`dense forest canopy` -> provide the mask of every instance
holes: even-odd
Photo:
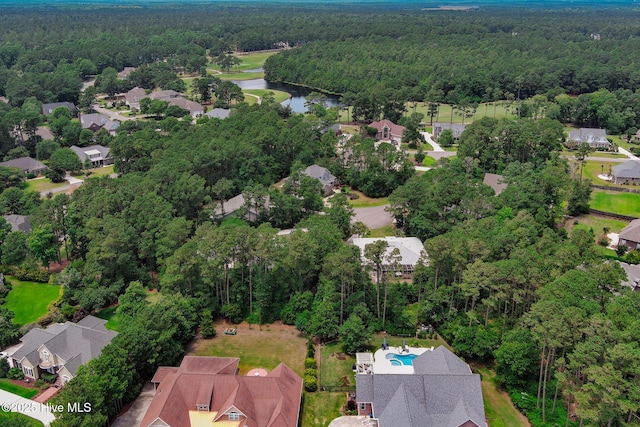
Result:
[[[0,19],[0,91],[0,141],[7,158],[32,154],[65,172],[80,168],[68,160],[71,143],[109,145],[118,177],[89,178],[76,192],[43,198],[27,189],[24,175],[17,169],[0,168],[0,210],[6,214],[31,214],[33,230],[25,235],[0,220],[0,261],[8,273],[33,278],[48,277],[49,262],[65,258],[70,263],[54,278],[65,290],[42,323],[79,318],[118,301],[122,325],[117,339],[58,394],[58,402],[89,401],[94,405],[92,414],[63,413],[53,426],[104,425],[157,368],[177,362],[198,327],[210,329],[214,317],[262,324],[278,319],[323,342],[340,339],[350,353],[366,347],[373,330],[413,336],[417,323],[431,323],[463,357],[496,362],[498,380],[516,396],[538,396],[520,405],[543,419],[532,424],[630,426],[640,410],[638,381],[640,353],[637,337],[640,294],[619,286],[625,272],[595,251],[593,230],[576,226],[570,234],[558,225],[565,214],[587,209],[591,189],[560,155],[564,122],[632,129],[638,113],[640,21],[635,11],[527,11],[476,9],[467,11],[299,10],[284,14],[280,8],[203,6],[199,7],[50,9],[4,9]],[[67,110],[57,110],[46,119],[56,141],[38,142],[35,134],[43,101],[73,101],[88,109],[99,94],[109,96],[133,86],[187,88],[178,73],[196,71],[219,53],[273,48],[276,42],[294,47],[271,57],[266,64],[266,76],[343,94],[361,118],[395,115],[416,132],[422,115],[403,116],[406,100],[448,101],[468,109],[471,101],[520,100],[517,118],[485,118],[470,125],[459,141],[458,157],[440,162],[434,170],[417,176],[406,152],[386,143],[376,144],[366,129],[346,141],[325,130],[332,114],[316,104],[309,115],[294,114],[266,95],[260,104],[237,103],[228,119],[182,120],[167,114],[123,122],[115,136],[85,132]],[[329,168],[342,181],[373,196],[388,196],[396,233],[421,237],[429,257],[417,266],[412,283],[382,273],[385,246],[372,244],[361,253],[345,241],[351,234],[367,234],[364,224],[350,224],[354,209],[340,193],[325,207],[317,181],[300,173],[312,163]],[[0,342],[11,343],[20,335],[9,311],[0,309]],[[486,171],[504,175],[507,188],[498,196],[482,181]],[[236,218],[224,218],[223,203],[241,192],[245,201]],[[139,66],[125,82],[116,77],[123,66]],[[145,287],[160,289],[160,299],[147,303]],[[80,89],[90,75],[98,75],[94,91]],[[250,208],[255,214],[249,220],[241,219]],[[277,229],[296,228],[281,237]]]

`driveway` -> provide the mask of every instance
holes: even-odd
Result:
[[[18,412],[25,415],[40,421],[47,427],[54,421],[55,417],[51,410],[47,410],[47,406],[8,392],[4,390],[0,390],[0,409],[3,412]]]
[[[110,427],[124,427],[139,426],[155,394],[154,386],[150,382],[146,382],[140,394],[133,403],[129,410],[114,420]]]
[[[391,214],[385,211],[385,209],[389,204],[381,206],[360,208],[354,208],[355,215],[352,219],[352,222],[361,221],[370,229],[376,229],[392,224],[393,218]]]
[[[95,104],[91,107],[98,113],[107,115],[111,120],[126,121],[131,120],[135,120],[138,118],[134,116],[125,116],[120,112],[100,107],[98,104]]]

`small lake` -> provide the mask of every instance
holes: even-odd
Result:
[[[238,81],[234,80],[233,82],[243,89],[266,89],[282,91],[290,94],[292,96],[287,100],[282,102],[282,105],[289,105],[294,112],[298,113],[302,113],[306,112],[305,101],[306,103],[306,97],[313,91],[307,88],[284,83],[279,83],[269,82],[264,79],[252,79],[250,80]],[[327,99],[327,107],[331,107],[340,105],[338,96],[332,95],[325,95]]]

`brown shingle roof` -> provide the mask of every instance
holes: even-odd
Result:
[[[247,425],[261,427],[296,427],[298,422],[302,385],[302,379],[282,363],[265,377],[254,377],[240,376],[236,374],[239,358],[200,357],[186,356],[179,368],[160,367],[151,382],[159,382],[155,396],[140,425],[142,427],[147,427],[159,418],[172,427],[190,427],[189,412],[197,410],[197,404],[204,405],[210,404],[211,420],[226,420],[229,410],[238,411]]]

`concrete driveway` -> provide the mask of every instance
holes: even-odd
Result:
[[[377,229],[393,223],[393,216],[384,210],[389,204],[381,206],[360,208],[354,208],[355,215],[352,219],[352,222],[361,221],[370,229]]]
[[[126,427],[139,426],[155,394],[154,386],[150,382],[146,382],[141,392],[127,412],[119,416],[111,425],[111,427]]]
[[[47,410],[47,406],[42,404],[19,396],[0,389],[0,409],[3,412],[17,412],[38,420],[40,421],[47,427],[54,421],[55,417],[51,410]]]

